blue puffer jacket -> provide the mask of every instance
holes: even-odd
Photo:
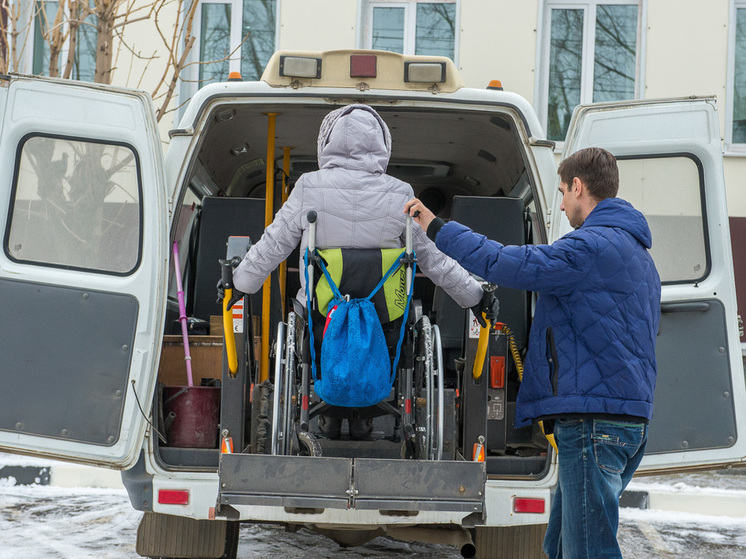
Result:
[[[580,413],[626,415],[651,418],[656,377],[655,341],[660,317],[660,279],[648,250],[651,246],[651,234],[644,216],[624,200],[613,198],[599,202],[580,228],[549,245],[506,246],[488,239],[455,222],[446,223],[436,235],[436,246],[468,270],[500,286],[539,292],[530,334],[523,381],[519,391],[516,412],[516,427],[526,426],[534,419],[550,415]]]

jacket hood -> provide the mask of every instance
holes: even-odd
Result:
[[[391,137],[388,127],[378,113],[368,105],[354,104],[337,109],[326,116],[321,124],[318,140],[318,161],[320,170],[338,167],[375,173],[385,173],[391,154]]]
[[[621,228],[629,233],[648,249],[652,247],[652,235],[645,217],[628,202],[619,198],[608,198],[599,202],[584,221],[582,227],[600,226]]]

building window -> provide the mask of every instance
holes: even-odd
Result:
[[[97,17],[87,10],[82,15],[82,22],[77,26],[74,43],[69,40],[69,15],[64,4],[60,7],[60,2],[51,0],[34,2],[33,19],[33,43],[32,70],[33,74],[49,76],[51,72],[56,76],[63,76],[68,59],[72,64],[69,77],[73,79],[85,81],[94,81],[97,43]],[[56,64],[51,65],[51,54],[53,45],[57,53]],[[62,27],[59,33],[54,33],[57,25]],[[64,12],[58,16],[60,8]],[[94,9],[91,1],[90,10]],[[54,45],[56,39],[60,44]],[[71,45],[74,50],[70,53]]]
[[[548,0],[545,5],[542,53],[542,73],[539,96],[541,113],[545,122],[548,139],[563,142],[575,106],[582,103],[625,100],[637,97],[640,90],[641,9],[639,0],[592,1]]]
[[[732,31],[729,53],[730,70],[729,79],[732,83],[732,101],[729,105],[726,138],[728,144],[746,144],[746,2],[735,2],[734,9]]]
[[[200,86],[213,82],[227,80],[230,72],[239,71],[245,81],[258,80],[275,49],[277,12],[277,0],[201,0],[198,15],[199,72],[198,81]]]
[[[408,54],[445,56],[455,60],[456,56],[457,16],[457,5],[455,1],[424,1],[412,0],[407,2],[379,0],[367,2],[366,35],[365,44],[368,48]]]

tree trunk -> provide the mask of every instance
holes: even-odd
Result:
[[[69,38],[67,59],[64,68],[62,77],[66,80],[70,78],[74,66],[77,47],[77,33],[82,21],[88,14],[87,7],[82,6],[80,0],[69,0],[68,34]]]
[[[10,35],[8,27],[8,21],[9,23],[7,0],[0,0],[0,73],[6,74],[9,69],[9,46],[6,38]]]
[[[95,0],[94,4],[95,6],[94,11],[98,18],[98,30],[96,60],[94,79],[96,83],[110,84],[112,72],[113,50],[112,46],[114,25],[116,14],[120,0]]]
[[[50,27],[48,19],[44,19],[48,26],[46,35],[46,39],[49,45],[50,50],[49,73],[49,77],[59,77],[59,56],[67,37],[63,32],[63,26],[65,18],[64,9],[64,2],[59,2],[55,17],[53,22]],[[46,9],[42,3],[42,9]]]

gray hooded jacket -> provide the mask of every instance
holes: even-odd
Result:
[[[233,274],[234,284],[241,292],[254,293],[259,290],[267,277],[301,241],[299,270],[303,270],[303,255],[308,244],[308,227],[307,214],[311,209],[317,212],[316,244],[317,248],[399,248],[404,246],[406,220],[404,204],[414,197],[412,186],[385,173],[391,153],[391,138],[388,127],[373,109],[365,105],[349,105],[336,110],[327,115],[321,125],[318,143],[319,171],[304,174],[298,180],[295,187],[258,242],[254,244]],[[419,226],[413,226],[413,248],[416,254],[418,268],[437,285],[442,287],[461,307],[474,307],[482,298],[482,287],[454,260],[440,252]],[[301,287],[296,299],[305,306],[305,277],[301,272]]]

